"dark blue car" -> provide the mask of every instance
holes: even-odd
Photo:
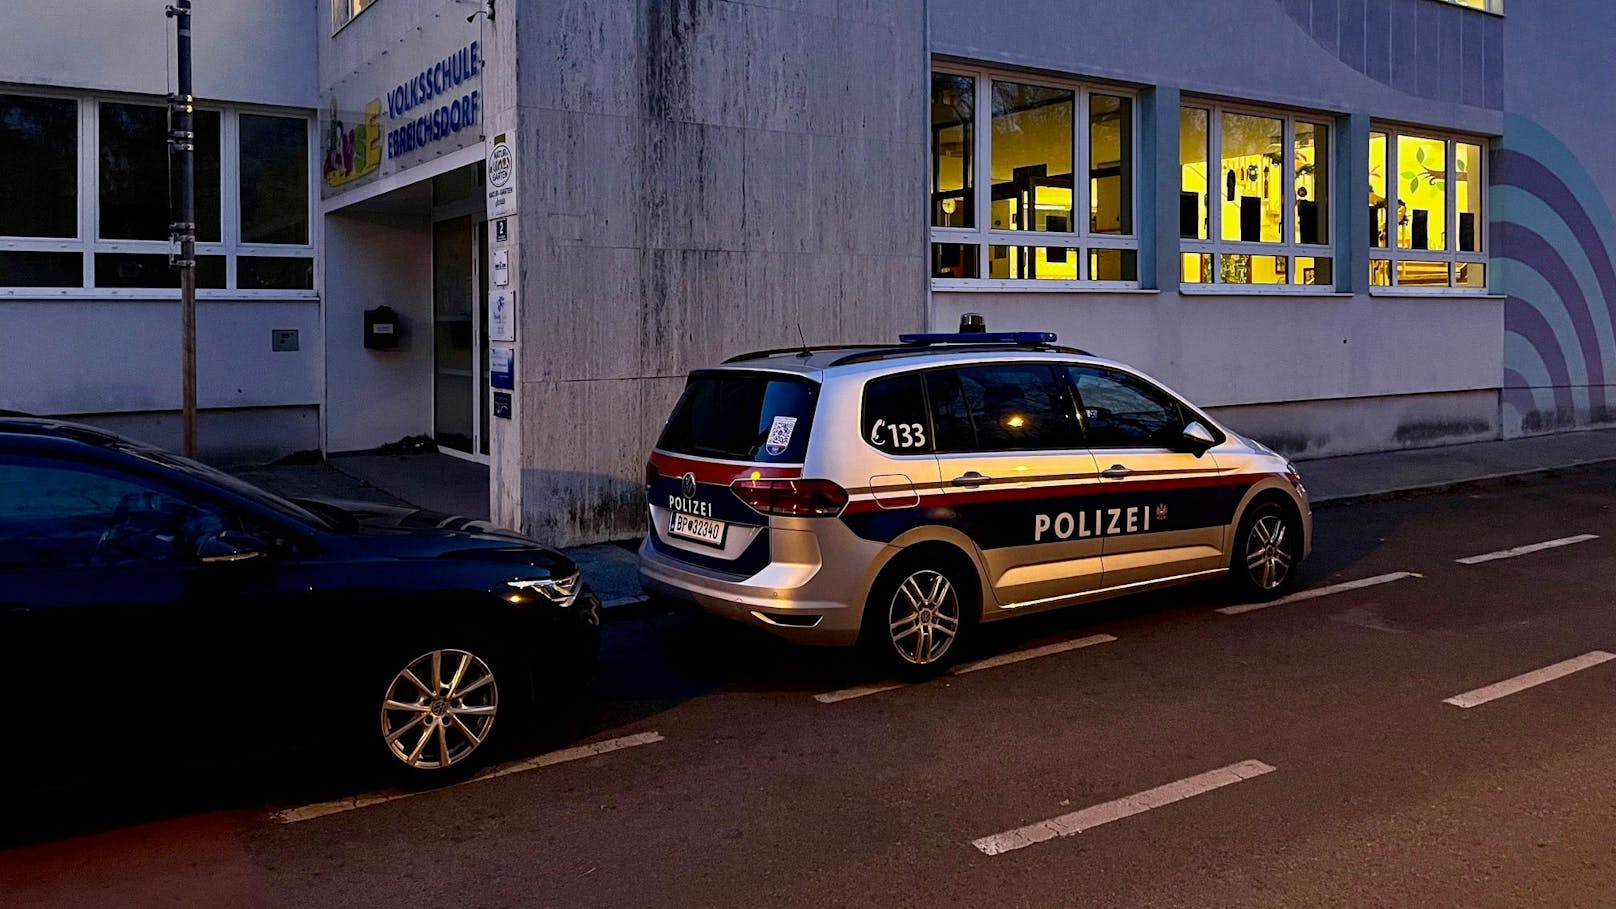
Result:
[[[115,768],[182,767],[223,752],[261,758],[311,744],[341,743],[369,751],[409,781],[429,784],[462,776],[487,757],[495,741],[542,718],[540,709],[592,677],[599,644],[599,603],[568,558],[521,536],[457,518],[410,509],[281,498],[194,461],[91,427],[52,420],[0,416],[0,690],[6,690],[0,773],[101,773]]]

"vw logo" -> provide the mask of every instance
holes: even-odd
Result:
[[[693,472],[687,472],[681,479],[681,492],[686,499],[694,498],[697,492],[697,482]]]

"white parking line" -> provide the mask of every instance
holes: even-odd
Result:
[[[1103,643],[1114,642],[1118,638],[1108,634],[1098,634],[1078,639],[1051,644],[1019,651],[1013,651],[955,667],[950,673],[955,676],[1027,660],[1083,648]]]
[[[1473,565],[1494,560],[1514,557],[1597,539],[1597,534],[1582,534],[1574,536],[1521,546],[1509,549],[1456,559],[1457,564]]]
[[[829,704],[900,688],[907,687],[905,683],[895,682],[889,682],[855,687],[814,695],[814,699],[821,703]]]
[[[1324,587],[1307,589],[1272,601],[1241,604],[1215,609],[1216,612],[1226,615],[1236,615],[1354,590],[1375,586],[1409,578],[1423,578],[1422,574],[1411,572],[1395,572],[1372,577],[1350,581]]]
[[[1596,666],[1616,658],[1616,654],[1602,651],[1593,651],[1586,654],[1526,673],[1494,684],[1445,699],[1443,703],[1450,704],[1462,708],[1471,708],[1558,679],[1576,672]]]
[[[471,783],[647,744],[663,741],[664,737],[658,732],[646,732],[560,750],[489,768],[456,785],[461,786]],[[426,793],[392,790],[377,792],[280,811],[273,814],[272,819],[280,823],[295,823],[420,795]]]
[[[1106,634],[1099,634],[1078,639],[1017,651],[1013,651],[955,667],[948,674],[956,676],[1083,648],[1098,644],[1116,641],[1116,637]],[[886,682],[848,688],[814,695],[814,699],[821,703],[829,704],[906,687],[906,682]]]
[[[1055,838],[1073,835],[1102,825],[1272,772],[1277,768],[1257,760],[1246,760],[1119,799],[1093,806],[1044,821],[974,840],[972,845],[988,856],[1001,854]]]

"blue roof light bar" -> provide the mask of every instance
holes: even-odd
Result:
[[[1054,344],[1058,336],[1052,332],[1036,332],[1025,331],[1019,332],[918,333],[899,334],[899,343],[918,345],[953,343],[972,344],[996,343],[1009,344]]]

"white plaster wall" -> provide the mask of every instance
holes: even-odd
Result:
[[[935,330],[952,330],[964,312],[981,312],[992,331],[1055,331],[1061,343],[1134,365],[1209,409],[1286,402],[1366,401],[1412,395],[1435,395],[1481,391],[1496,397],[1498,365],[1503,343],[1503,301],[1497,299],[1335,295],[1314,296],[1153,293],[967,293],[934,291],[930,323]],[[1289,414],[1295,438],[1310,439],[1315,450],[1329,437],[1336,448],[1349,444],[1356,450],[1402,447],[1410,438],[1430,444],[1444,440],[1390,419],[1362,420],[1368,434],[1354,440],[1329,428],[1333,419],[1320,409],[1318,427],[1310,426],[1308,409]],[[1473,423],[1468,403],[1456,421]]]
[[[1480,298],[1318,297],[1154,294],[933,293],[933,327],[950,331],[965,311],[981,312],[992,331],[1056,331],[1062,343],[1134,365],[1206,406],[1374,396],[1497,388],[1497,364],[1502,345],[1502,300]]]
[[[166,410],[181,408],[181,315],[178,301],[108,300],[0,301],[0,408],[47,414],[71,414]],[[312,301],[207,301],[199,302],[197,315],[198,405],[203,409],[318,404],[320,396],[319,303]],[[301,349],[292,353],[271,351],[271,329],[298,329]]]
[[[325,217],[326,391],[327,451],[348,451],[372,448],[407,436],[432,432],[432,237],[429,212],[423,209],[418,214],[358,215],[333,214]],[[368,350],[363,347],[363,310],[386,304],[400,313],[402,334],[398,350]]]
[[[0,81],[161,95],[171,91],[174,23],[164,15],[164,0],[7,0],[0,4]],[[305,108],[316,106],[316,9],[328,0],[201,0],[193,4],[193,26],[195,94],[200,98]]]

